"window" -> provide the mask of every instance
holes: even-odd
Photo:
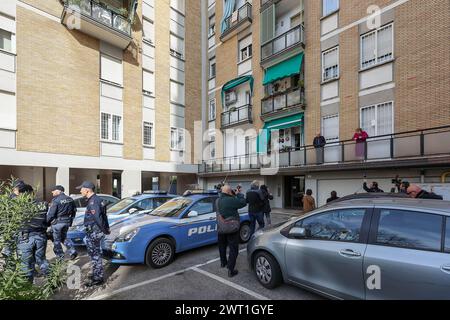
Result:
[[[111,114],[101,113],[101,139],[104,140],[109,140],[109,125],[111,117]]]
[[[149,122],[144,122],[143,125],[143,144],[146,146],[153,146],[153,140],[152,142],[153,132],[153,124]]]
[[[339,141],[339,115],[332,115],[330,116],[326,116],[322,118],[322,133],[328,143],[332,142],[336,142]]]
[[[216,119],[216,100],[214,99],[209,101],[209,121],[212,121]]]
[[[190,211],[197,211],[199,215],[202,215],[212,213],[214,212],[214,200],[216,199],[211,198],[207,198],[199,201],[191,207]]]
[[[209,18],[209,22],[208,37],[211,37],[215,35],[215,15],[214,15]]]
[[[174,9],[178,11],[183,14],[185,14],[185,0],[170,0],[170,6]]]
[[[361,108],[361,128],[367,132],[370,137],[392,134],[394,130],[393,127],[393,102],[388,102],[377,105],[365,107]]]
[[[101,139],[106,141],[117,142],[122,142],[122,117],[117,115],[113,115],[105,113],[101,113]]]
[[[325,81],[333,79],[339,77],[339,47],[336,47],[329,50],[323,52],[322,57],[322,81]]]
[[[107,55],[101,54],[100,58],[101,68],[101,79],[120,85],[124,84],[123,83],[123,68],[122,61]]]
[[[209,65],[209,78],[211,79],[216,77],[216,61],[215,57],[211,59],[210,58]]]
[[[331,13],[339,9],[339,0],[323,0],[323,16],[326,16]]]
[[[145,19],[143,21],[143,38],[151,43],[154,43],[155,41],[155,31],[154,24],[152,21]]]
[[[239,41],[238,47],[239,49],[239,62],[245,61],[246,60],[252,57],[252,35],[250,35],[245,38]]]
[[[215,159],[216,157],[216,144],[215,140],[213,140],[209,142],[210,159]]]
[[[246,136],[248,137],[245,137],[245,155],[249,155],[250,153],[250,137]]]
[[[0,49],[3,50],[7,51],[12,52],[12,33],[2,29],[0,29]]]
[[[184,129],[178,128],[172,128],[171,131],[171,150],[180,151],[184,151],[185,146],[184,139]]]
[[[372,66],[393,59],[393,25],[392,23],[381,28],[361,36],[361,68],[364,69]]]
[[[171,55],[176,57],[180,59],[183,59],[184,57],[184,39],[181,38],[173,34],[170,34],[170,51]]]
[[[154,73],[146,70],[143,70],[143,92],[153,96],[155,92],[155,77]]]
[[[149,210],[153,209],[153,203],[152,199],[146,199],[139,201],[137,204],[133,205],[133,208],[138,209],[138,211]]]
[[[301,226],[307,230],[308,238],[320,240],[359,242],[360,232],[366,209],[344,209],[330,212],[309,217],[301,221]]]
[[[447,218],[445,236],[445,252],[450,253],[450,218]]]
[[[181,83],[176,82],[171,80],[170,83],[170,98],[171,102],[176,104],[183,105],[185,104],[185,86]]]
[[[380,220],[378,229],[376,242],[379,244],[404,248],[428,250],[441,251],[441,237],[443,217],[436,215],[410,211],[383,209],[380,214]]]

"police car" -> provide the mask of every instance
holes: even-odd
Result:
[[[116,223],[111,229],[111,234],[107,236],[103,245],[103,250],[111,260],[112,263],[121,264],[144,264],[154,268],[161,268],[170,264],[173,260],[176,253],[216,243],[218,242],[215,203],[218,196],[217,191],[196,191],[171,200],[149,213],[136,215],[130,218]],[[245,244],[250,238],[250,221],[247,208],[242,208],[240,212],[241,225],[240,230],[240,241]]]
[[[149,212],[173,198],[178,197],[175,195],[171,195],[164,191],[147,191],[142,194],[127,198],[121,200],[107,209],[108,220],[111,228],[115,222],[125,219],[139,212]],[[84,214],[77,214],[72,226],[67,234],[67,238],[72,241],[74,246],[84,246],[85,244],[84,240],[85,236],[84,223]]]

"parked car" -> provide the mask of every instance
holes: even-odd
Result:
[[[75,204],[77,208],[77,216],[81,214],[82,215],[84,215],[86,209],[87,203],[87,199],[85,198],[80,194],[76,195],[71,195],[71,196],[74,200]],[[109,208],[113,205],[120,201],[120,199],[116,197],[110,195],[104,194],[98,194],[98,195],[102,200],[103,203]]]
[[[107,208],[108,221],[110,222],[110,227],[114,225],[114,222],[124,219],[136,213],[143,211],[150,211],[158,207],[170,199],[177,197],[176,195],[167,194],[167,192],[159,191],[153,191],[123,199]],[[84,225],[84,212],[82,213],[78,213],[74,220],[73,225],[69,230],[67,238],[71,240],[75,246],[85,246],[84,240],[85,234]]]
[[[334,202],[305,216],[262,231],[257,231],[248,243],[248,261],[259,282],[266,288],[273,288],[284,281],[332,298],[343,299],[450,299],[450,202],[433,200],[423,200],[379,197],[374,199],[356,199]]]
[[[178,197],[169,201],[147,214],[140,214],[116,223],[111,229],[111,234],[106,237],[103,247],[105,254],[111,258],[112,263],[121,264],[145,264],[154,268],[161,268],[170,264],[173,260],[176,253],[217,243],[218,239],[217,230],[215,201],[218,197],[217,191],[197,191],[182,197]],[[250,222],[247,210],[240,210],[241,225],[240,230],[240,239],[242,243],[248,242],[250,235]]]

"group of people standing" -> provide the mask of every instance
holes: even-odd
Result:
[[[22,268],[28,279],[32,284],[36,273],[34,265],[38,265],[42,275],[47,275],[49,270],[49,264],[46,258],[47,242],[49,238],[53,240],[53,250],[57,259],[64,259],[65,253],[62,244],[66,246],[70,259],[73,260],[77,258],[77,253],[71,241],[67,239],[67,233],[72,224],[77,212],[76,206],[73,199],[65,194],[64,186],[57,185],[51,189],[53,198],[50,204],[44,201],[40,201],[35,198],[33,187],[20,180],[13,184],[13,192],[9,197],[13,199],[25,195],[31,196],[34,205],[36,205],[37,211],[31,218],[24,221],[16,237],[16,243],[17,253],[21,260]],[[101,241],[105,234],[109,234],[109,227],[106,215],[106,208],[102,205],[101,200],[95,193],[95,184],[89,182],[85,182],[77,188],[88,201],[84,222],[86,233],[86,240],[87,250],[92,262],[93,268],[92,277],[86,283],[87,287],[102,284],[104,280],[103,268],[101,256]],[[11,254],[10,245],[2,253],[6,261]],[[47,231],[50,226],[51,233],[50,238]]]
[[[216,206],[218,215],[220,215],[222,219],[240,221],[238,210],[248,205],[248,210],[250,221],[250,238],[255,232],[257,223],[260,228],[264,228],[266,224],[271,225],[271,220],[270,215],[271,211],[270,200],[273,200],[273,197],[266,185],[260,186],[259,181],[254,181],[244,197],[240,184],[234,191],[229,184],[219,185],[220,191]],[[239,250],[240,231],[239,228],[230,233],[222,233],[219,227],[218,238],[218,242],[221,265],[222,268],[228,267],[228,277],[233,277],[239,273],[235,268]],[[227,248],[229,248],[229,254],[227,258]]]

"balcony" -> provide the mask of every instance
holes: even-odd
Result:
[[[107,42],[124,50],[130,43],[132,39],[131,32],[131,21],[118,12],[125,8],[118,8],[114,10],[96,1],[90,0],[65,0],[61,21],[65,25],[70,29],[77,29],[82,32],[103,41]]]
[[[295,89],[280,93],[277,93],[272,96],[265,98],[261,101],[261,117],[264,121],[268,116],[271,116],[275,114],[293,110],[298,108],[298,111],[304,111],[305,101],[305,97],[304,93],[300,88]]]
[[[236,11],[229,17],[225,20],[226,28],[222,33],[220,39],[223,42],[229,39],[239,32],[245,29],[252,24],[252,6],[250,3],[246,3]]]
[[[450,126],[422,130],[405,132],[369,138],[364,144],[359,146],[362,150],[361,157],[356,154],[356,143],[351,140],[342,141],[326,145],[321,152],[310,145],[304,147],[281,150],[264,156],[255,154],[205,161],[199,165],[199,174],[216,174],[257,170],[272,170],[276,168],[276,172],[293,172],[297,174],[303,172],[366,169],[398,168],[403,167],[411,168],[416,167],[420,168],[444,165],[448,165],[450,158],[450,143],[442,143],[450,140]]]
[[[289,56],[297,54],[304,50],[305,45],[304,42],[304,28],[303,24],[293,28],[281,35],[261,45],[261,63],[264,64],[273,59],[281,56],[285,53],[289,52]]]
[[[252,123],[252,106],[250,105],[246,105],[236,108],[231,108],[231,109],[227,111],[222,113],[221,118],[222,122],[222,126],[221,124],[222,129],[232,126],[247,123]]]

